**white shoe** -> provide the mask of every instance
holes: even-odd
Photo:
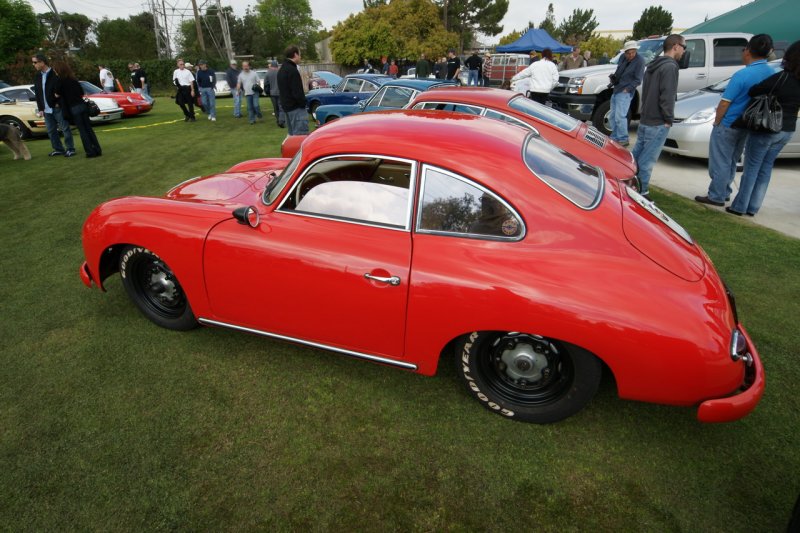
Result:
[[[216,120],[216,118],[214,117],[210,117],[210,120],[215,122]]]
[[[209,121],[210,120],[213,118],[210,116],[207,117]]]

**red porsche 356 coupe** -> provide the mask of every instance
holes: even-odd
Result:
[[[92,211],[83,228],[84,262],[79,271],[85,285],[103,287],[104,280],[118,271],[131,300],[157,325],[185,331],[199,324],[228,328],[309,345],[427,375],[434,374],[441,358],[454,365],[468,392],[489,410],[509,418],[538,423],[559,421],[586,407],[598,388],[603,370],[613,373],[620,398],[698,407],[697,418],[707,422],[731,421],[747,415],[757,404],[764,390],[764,372],[757,351],[737,317],[734,300],[705,253],[677,223],[627,185],[522,128],[485,117],[435,111],[399,111],[364,114],[337,121],[311,134],[293,159],[263,159],[241,163],[223,173],[184,181],[161,198],[129,197],[108,201]]]

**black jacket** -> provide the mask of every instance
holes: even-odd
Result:
[[[38,111],[44,111],[45,107],[45,99],[50,108],[60,107],[59,101],[55,96],[55,91],[54,89],[58,80],[54,70],[52,68],[48,71],[44,93],[43,95],[41,89],[43,73],[37,72],[34,83],[34,89]]]
[[[297,66],[292,60],[286,59],[282,64],[278,72],[277,77],[280,103],[286,113],[298,109],[305,108],[306,104],[306,98],[304,93],[302,79]]]
[[[83,103],[83,98],[84,92],[79,82],[74,79],[61,79],[59,78],[55,85],[55,93],[60,96],[59,100],[63,103],[65,109]]]
[[[792,73],[782,70],[750,88],[748,95],[752,97],[760,95],[773,94],[781,105],[783,115],[782,132],[795,132],[798,115],[798,108],[800,108],[800,81]]]
[[[465,60],[465,64],[469,70],[479,70],[482,65],[482,61],[480,57],[474,54]]]
[[[642,91],[642,99],[640,123],[651,126],[669,124],[673,124],[675,103],[677,96],[677,91],[679,72],[679,66],[676,60],[667,56],[661,56],[649,64],[645,73]]]

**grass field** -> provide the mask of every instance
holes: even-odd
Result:
[[[30,141],[31,162],[12,161],[8,150],[0,151],[1,260],[0,283],[0,527],[3,531],[135,530],[582,531],[784,531],[800,489],[799,364],[800,242],[657,190],[653,198],[704,246],[737,297],[740,316],[759,348],[768,374],[766,394],[755,412],[739,422],[706,426],[695,421],[695,410],[621,401],[608,377],[590,407],[562,423],[540,426],[511,422],[484,410],[463,391],[451,364],[443,364],[437,377],[428,378],[311,349],[230,331],[203,328],[185,334],[164,330],[145,320],[128,300],[117,276],[109,280],[107,293],[86,289],[79,280],[81,223],[97,203],[122,195],[159,195],[181,180],[222,170],[243,159],[277,155],[285,132],[275,126],[264,98],[265,121],[252,126],[231,116],[231,99],[219,100],[218,122],[184,123],[173,101],[162,97],[151,114],[97,128],[104,155],[96,159],[76,158],[48,158],[48,140]]]

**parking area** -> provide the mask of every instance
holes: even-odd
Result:
[[[795,238],[800,238],[800,159],[778,159],[774,168],[767,195],[760,211],[755,217],[740,217],[750,222],[770,228]],[[661,156],[653,171],[650,184],[691,199],[698,195],[705,195],[710,181],[707,160],[676,156],[662,152]],[[737,193],[741,172],[737,172],[734,182],[732,197]],[[707,208],[717,210],[731,217],[736,216],[725,213],[724,207],[715,207],[706,205]],[[635,142],[635,132],[631,130],[631,149]]]

